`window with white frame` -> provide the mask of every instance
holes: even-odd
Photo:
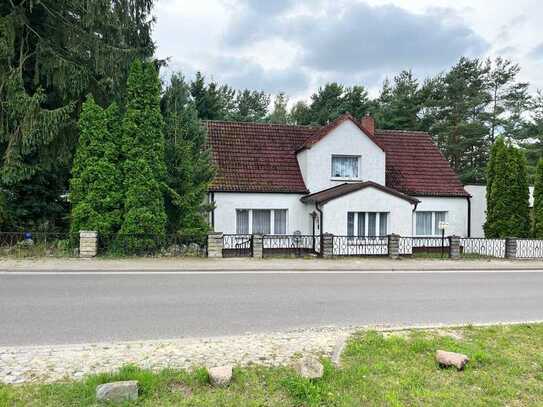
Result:
[[[332,155],[331,166],[331,178],[348,178],[359,179],[359,166],[360,156],[338,155]]]
[[[415,211],[416,216],[415,223],[415,232],[417,236],[437,236],[441,235],[441,231],[439,228],[439,223],[446,221],[447,212],[443,211]]]
[[[286,234],[287,230],[287,209],[236,209],[236,234]]]
[[[371,237],[380,236],[386,236],[388,233],[388,212],[347,212],[347,235],[352,236],[363,237],[367,236]]]

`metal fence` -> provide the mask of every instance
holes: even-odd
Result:
[[[530,259],[534,259],[543,258],[543,240],[529,239],[516,239],[516,258]]]
[[[442,239],[441,237],[400,237],[399,242],[399,254],[403,255],[422,254],[420,253],[441,255],[443,252],[443,256],[449,255],[449,239],[447,238]]]
[[[278,256],[295,256],[300,257],[308,255],[319,254],[320,252],[320,236],[306,235],[263,235],[263,256],[267,257]]]
[[[78,252],[79,240],[78,234],[73,235],[69,233],[45,232],[33,232],[0,232],[0,256],[28,257],[45,256],[51,256],[66,257],[77,256]]]
[[[333,256],[384,256],[388,255],[388,236],[339,236],[333,235]]]
[[[103,255],[120,256],[124,255],[143,256],[161,256],[165,257],[184,256],[198,256],[203,257],[207,255],[207,235],[190,235],[168,234],[164,235],[140,234],[99,234],[98,239],[98,254]]]
[[[222,251],[223,257],[252,257],[253,239],[252,235],[246,234],[223,234],[223,249]]]
[[[505,257],[506,248],[505,239],[470,238],[460,238],[460,255],[465,256],[474,255],[501,258]]]

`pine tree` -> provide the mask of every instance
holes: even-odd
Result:
[[[160,109],[160,83],[156,69],[151,63],[143,63],[136,59],[132,65],[127,85],[128,94],[127,101],[127,107],[122,127],[122,139],[124,194],[124,219],[119,234],[120,243],[130,252],[140,252],[144,250],[155,250],[161,245],[165,236],[166,218],[163,195],[165,177],[163,121]]]
[[[379,123],[380,127],[386,129],[393,129],[416,130],[420,127],[420,120],[418,116],[423,107],[421,93],[417,79],[415,79],[411,71],[403,71],[395,77],[392,86],[388,80],[383,83],[383,87],[380,96],[377,101],[378,105],[376,114],[376,119]]]
[[[425,92],[429,95],[425,102],[424,115],[437,144],[452,167],[459,175],[463,182],[480,182],[484,180],[484,169],[486,164],[488,152],[488,130],[485,125],[485,110],[488,104],[489,98],[486,85],[487,68],[477,59],[461,58],[457,64],[447,73],[439,75],[431,81],[427,82]]]
[[[528,108],[530,98],[528,94],[528,83],[518,82],[517,77],[520,71],[520,65],[514,64],[509,60],[498,57],[493,63],[490,59],[486,61],[487,80],[488,93],[490,97],[488,105],[488,117],[489,139],[492,143],[500,133],[512,138],[519,138],[521,129],[523,126],[523,114]]]
[[[165,205],[168,218],[167,229],[169,233],[175,233],[183,235],[203,235],[209,230],[206,217],[209,207],[203,204],[210,183],[214,174],[210,153],[207,146],[205,129],[197,116],[197,111],[190,97],[190,91],[181,74],[174,74],[161,100],[161,108],[165,123],[165,155],[167,170],[167,178],[168,192],[165,199]]]
[[[289,123],[289,115],[287,107],[288,103],[288,97],[282,92],[275,97],[274,103],[274,107],[267,119],[270,123],[285,124]]]
[[[119,183],[121,179],[121,173],[118,166],[120,154],[119,135],[114,124],[119,121],[118,109],[114,104],[106,111],[96,104],[91,95],[84,104],[79,120],[80,136],[80,142],[74,160],[70,185],[70,202],[72,206],[71,219],[71,231],[74,236],[81,230],[95,230],[102,236],[107,237],[117,232],[121,224],[122,206],[122,189]]]
[[[233,121],[252,122],[259,122],[265,119],[270,101],[270,96],[264,92],[260,91],[253,91],[246,89],[245,90],[236,92],[236,96],[234,100],[234,105],[233,109],[229,114],[228,119]]]
[[[153,0],[95,0],[90,2],[85,0],[33,1],[14,0],[0,2],[0,114],[0,188],[9,189],[12,193],[7,201],[15,224],[32,226],[59,221],[67,215],[67,207],[60,198],[67,190],[69,169],[78,140],[77,123],[81,105],[90,92],[103,107],[123,97],[128,69],[134,56],[151,57],[154,49],[150,31],[153,23],[150,13],[153,6]]]
[[[538,163],[537,168],[535,175],[534,194],[533,217],[533,234],[534,238],[539,239],[543,239],[543,159],[540,159]]]

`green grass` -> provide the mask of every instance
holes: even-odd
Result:
[[[234,369],[233,383],[226,389],[216,389],[209,385],[206,371],[200,368],[192,372],[167,370],[155,373],[128,366],[116,373],[91,376],[82,381],[44,385],[34,384],[14,386],[0,385],[0,406],[96,406],[95,386],[110,381],[136,379],[140,384],[140,400],[126,406],[370,406],[543,406],[543,324],[479,328],[473,327],[454,330],[461,338],[455,338],[432,331],[412,331],[404,335],[385,335],[374,332],[362,332],[353,337],[345,350],[342,369],[337,369],[324,359],[325,373],[322,379],[312,381],[299,378],[291,369],[285,367],[277,368],[254,367]],[[471,359],[464,371],[458,372],[454,369],[441,369],[435,364],[434,355],[436,348],[466,353]]]

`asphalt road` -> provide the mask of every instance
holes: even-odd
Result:
[[[24,345],[93,342],[97,341],[158,339],[194,336],[210,336],[272,331],[330,325],[340,326],[374,324],[419,324],[543,320],[543,272],[512,272],[390,273],[258,273],[211,273],[75,274],[0,274],[0,345]]]

